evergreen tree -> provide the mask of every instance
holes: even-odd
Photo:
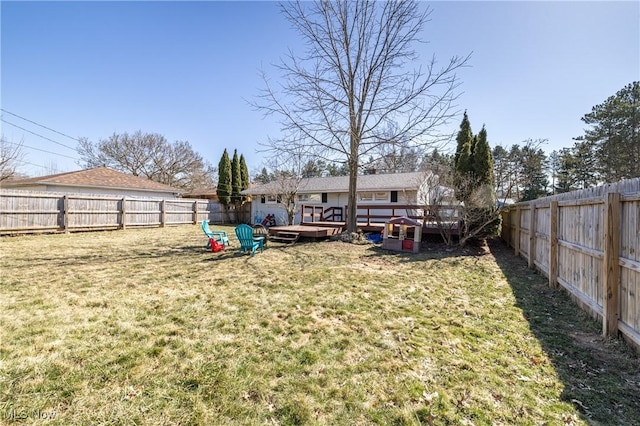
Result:
[[[574,190],[578,189],[576,181],[577,169],[577,160],[571,148],[562,148],[558,155],[558,166],[556,174],[555,192],[560,193],[570,192]]]
[[[250,178],[248,168],[243,154],[240,154],[240,163],[241,185],[241,191],[245,190],[249,188]],[[243,204],[247,201],[247,197],[243,195],[241,198],[241,203]]]
[[[234,154],[231,163],[231,202],[237,205],[241,202],[242,197],[240,193],[242,186],[242,180],[240,164],[239,158],[236,150],[234,150]]]
[[[421,170],[428,170],[432,169],[441,170],[446,170],[448,174],[453,170],[454,156],[449,154],[441,154],[436,148],[430,153],[425,153],[422,159],[420,166]]]
[[[254,177],[254,181],[261,184],[265,184],[269,182],[274,180],[273,174],[269,173],[266,167],[263,167],[261,172],[259,174]]]
[[[598,168],[601,173],[601,179],[607,182],[611,182],[640,176],[640,80],[626,86],[601,104],[594,106],[591,113],[585,115],[582,120],[592,128],[585,130],[585,135],[575,139],[581,141],[586,141],[594,146],[598,162]]]
[[[473,135],[471,129],[470,122],[468,118],[467,112],[465,110],[464,114],[463,119],[460,125],[460,129],[456,137],[457,146],[456,151],[454,158],[454,165],[457,169],[460,162],[460,158],[464,153],[468,158],[471,154],[471,150]],[[467,164],[462,159],[461,168],[467,169]]]
[[[309,160],[304,166],[302,170],[301,174],[303,178],[322,177],[326,168],[326,165],[324,161],[320,159],[315,160]]]
[[[232,181],[231,162],[228,155],[226,148],[219,162],[218,169],[219,175],[218,180],[217,191],[218,198],[221,203],[226,206],[231,202],[232,186]]]
[[[460,125],[460,129],[456,137],[457,145],[456,152],[454,158],[454,184],[457,199],[464,202],[468,200],[471,190],[471,186],[469,181],[472,177],[471,157],[472,153],[473,137],[469,120],[465,110],[463,119]]]
[[[240,155],[240,160],[241,184],[241,190],[245,190],[249,188],[250,178],[250,177],[247,165],[243,154]]]
[[[576,161],[576,174],[575,178],[578,184],[578,189],[584,189],[596,186],[598,185],[597,158],[596,155],[595,147],[592,143],[586,142],[576,142],[572,150],[574,156]]]
[[[493,186],[495,182],[494,175],[494,166],[492,153],[487,140],[487,132],[484,125],[477,137],[476,143],[473,152],[472,169],[479,185],[488,185]]]
[[[473,135],[468,117],[465,111],[457,138],[457,148],[454,160],[454,185],[457,199],[465,203],[463,228],[460,238],[462,244],[469,239],[476,239],[481,240],[496,234],[500,225],[500,217],[497,211],[495,196],[494,172],[493,157],[487,139],[487,132],[484,126],[478,135]]]
[[[536,199],[547,195],[548,178],[547,177],[547,160],[546,155],[542,149],[537,149],[526,146],[521,149],[522,155],[521,161],[522,167],[522,176],[524,185],[523,189],[523,193],[521,201],[527,201]]]
[[[492,153],[487,140],[487,132],[484,125],[479,134],[474,138],[475,142],[472,156],[471,167],[473,174],[473,189],[476,193],[476,204],[480,204],[484,207],[492,207],[496,205],[494,167]]]
[[[328,176],[347,176],[349,173],[349,169],[347,164],[345,163],[339,164],[332,162],[333,163],[328,163],[326,168]]]
[[[557,174],[557,180],[555,188],[556,192],[568,192],[576,190],[589,188],[597,185],[597,159],[595,155],[595,147],[591,143],[584,141],[577,141],[572,148],[563,148],[559,155],[559,164]]]

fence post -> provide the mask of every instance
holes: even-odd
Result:
[[[515,227],[514,236],[515,236],[514,243],[514,252],[516,256],[520,256],[520,232],[521,212],[521,208],[520,206],[516,206],[515,223]]]
[[[62,226],[65,233],[70,232],[68,231],[69,223],[69,215],[68,217],[69,204],[68,195],[65,194],[63,197],[63,222]]]
[[[619,261],[620,237],[620,193],[614,192],[606,193],[605,207],[604,242],[603,277],[603,335],[608,336],[617,336],[618,331],[619,301],[619,276],[620,272]]]
[[[193,203],[193,223],[195,226],[198,222],[198,203],[196,198]]]
[[[531,202],[530,205],[530,211],[529,232],[529,236],[528,253],[529,251],[528,267],[532,269],[535,267],[535,223],[536,208],[535,203]]]
[[[166,210],[165,199],[162,199],[160,203],[161,211],[161,227],[164,227],[166,222]]]
[[[126,197],[123,197],[121,200],[121,229],[124,230],[126,229]]]
[[[511,243],[510,239],[511,231],[511,223],[510,219],[511,213],[511,208],[504,208],[501,213],[502,217],[502,221],[503,239],[506,243],[507,247],[509,247]]]
[[[553,288],[558,288],[558,283],[557,279],[558,275],[558,208],[559,210],[558,201],[553,200],[550,204],[550,213],[549,246],[549,286]]]

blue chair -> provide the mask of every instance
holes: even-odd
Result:
[[[225,231],[213,231],[211,230],[207,221],[202,221],[202,229],[204,233],[207,237],[207,248],[211,248],[210,238],[224,245],[225,247],[229,245],[229,240]]]
[[[250,225],[242,224],[235,228],[235,233],[238,240],[240,244],[239,254],[246,253],[250,251],[251,256],[253,256],[258,248],[259,248],[261,252],[264,250],[264,237],[254,237],[253,233],[253,229]]]

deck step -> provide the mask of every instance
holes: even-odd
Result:
[[[287,242],[292,244],[296,242],[299,238],[300,234],[296,232],[283,231],[279,231],[276,235],[272,235],[270,236],[270,240],[274,241],[283,242]]]

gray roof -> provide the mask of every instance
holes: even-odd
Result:
[[[357,182],[357,191],[388,191],[395,190],[399,191],[408,190],[417,190],[424,181],[427,176],[424,172],[413,172],[409,173],[359,175]],[[306,178],[301,180],[298,189],[298,193],[317,193],[321,192],[332,193],[343,193],[348,192],[349,180],[349,176],[339,176],[335,177]],[[266,184],[253,187],[241,192],[247,195],[257,195],[275,193],[283,186],[278,182],[270,182]]]

